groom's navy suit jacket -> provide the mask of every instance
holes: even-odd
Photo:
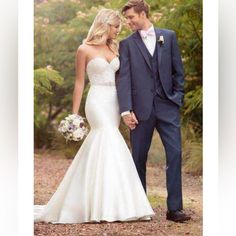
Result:
[[[120,113],[126,111],[133,110],[139,120],[147,120],[151,113],[153,105],[153,100],[156,94],[155,85],[155,80],[156,78],[160,79],[161,85],[167,99],[168,99],[180,107],[183,103],[183,97],[184,93],[183,89],[184,83],[184,75],[182,63],[175,32],[170,30],[155,28],[157,42],[161,35],[165,39],[163,44],[156,42],[157,48],[158,71],[154,72],[158,74],[153,74],[152,66],[150,61],[150,57],[139,33],[137,31],[127,38],[120,42],[120,46],[119,50],[121,63],[117,83],[117,88],[120,111]]]

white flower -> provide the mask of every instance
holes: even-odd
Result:
[[[63,125],[64,126],[67,128],[69,128],[69,124],[70,124],[69,120],[66,120]]]
[[[67,132],[67,129],[69,129],[65,126],[62,127],[62,132]]]
[[[68,116],[70,119],[74,119],[78,116],[76,114],[72,114]]]
[[[83,133],[82,130],[78,129],[77,130],[73,132],[73,136],[76,138],[82,138],[83,137]]]
[[[80,119],[76,119],[73,121],[73,125],[77,126],[78,128],[80,126],[81,122],[81,120]]]
[[[47,65],[46,68],[48,70],[53,70],[53,67],[51,65]]]
[[[88,133],[88,129],[85,125],[84,118],[76,114],[70,114],[72,115],[68,115],[65,119],[61,121],[59,127],[58,126],[58,131],[62,134],[67,141],[70,140],[77,141],[82,140],[84,136]]]
[[[59,132],[63,132],[62,129],[62,127],[59,127],[58,130]]]
[[[159,42],[162,46],[164,43],[164,36],[162,35],[161,34],[158,40],[158,44]]]

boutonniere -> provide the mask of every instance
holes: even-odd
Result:
[[[164,36],[162,34],[160,37],[159,35],[158,43],[161,45],[165,44],[164,43]]]

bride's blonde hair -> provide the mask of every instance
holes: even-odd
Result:
[[[101,45],[106,44],[117,56],[118,54],[118,43],[116,40],[112,39],[108,39],[108,36],[110,29],[111,26],[121,25],[121,19],[118,11],[115,11],[111,9],[103,9],[98,12],[98,13],[95,18],[93,23],[89,30],[87,37],[83,42],[84,43],[90,45]]]

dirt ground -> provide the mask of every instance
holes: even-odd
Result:
[[[165,176],[165,168],[155,165],[148,165],[147,175],[148,193],[148,197],[156,214],[152,221],[146,222],[118,223],[85,224],[62,224],[34,223],[34,235],[41,236],[71,236],[84,235],[93,236],[97,235],[106,236],[132,236],[136,235],[165,236],[173,236],[182,235],[198,236],[202,235],[202,180],[200,177],[196,177],[183,173],[183,199],[185,212],[191,215],[192,219],[186,223],[173,223],[165,219],[166,209],[166,199]],[[34,191],[35,204],[46,204],[56,189],[62,179],[72,160],[66,159],[57,154],[44,152],[35,154],[34,169],[35,178],[34,179],[35,186]]]

